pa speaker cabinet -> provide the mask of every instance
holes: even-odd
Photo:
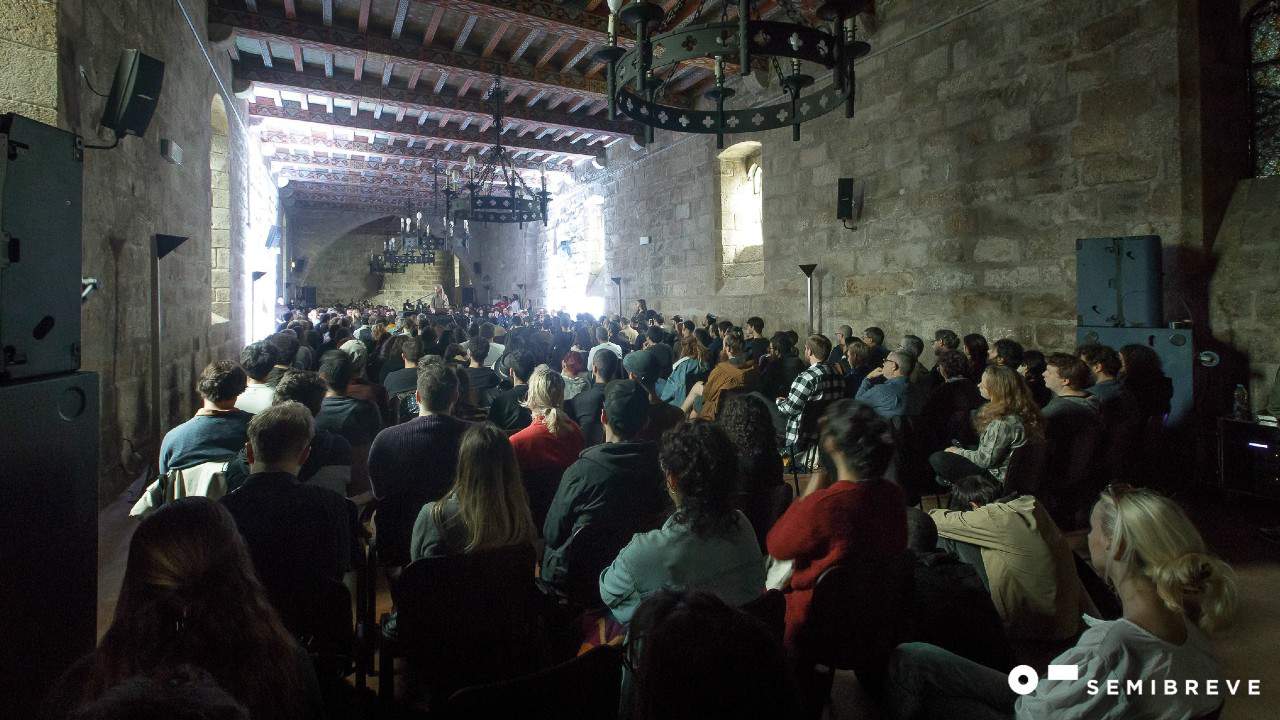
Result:
[[[141,137],[149,126],[157,106],[162,88],[164,73],[164,63],[135,49],[126,49],[121,54],[101,122],[104,127],[111,128],[118,138],[130,134]]]
[[[0,566],[3,570],[0,593],[0,693],[6,718],[39,717],[39,704],[55,680],[95,646],[97,609],[97,541],[99,426],[99,380],[97,374],[81,372],[0,384],[0,497]]]
[[[1093,327],[1159,327],[1163,325],[1162,288],[1162,246],[1159,236],[1093,238],[1077,240],[1077,325]]]
[[[78,136],[15,114],[0,115],[0,180],[0,350],[0,380],[32,377],[77,370],[80,363],[81,309],[81,237],[83,148]]]
[[[837,220],[854,220],[854,182],[852,178],[839,178],[837,190]]]
[[[1118,351],[1125,345],[1136,344],[1145,345],[1153,349],[1160,357],[1165,375],[1172,379],[1173,389],[1170,412],[1165,422],[1166,426],[1173,427],[1181,425],[1190,420],[1193,409],[1193,371],[1195,360],[1195,353],[1190,330],[1178,329],[1149,328],[1080,327],[1077,330],[1077,342],[1082,345],[1096,343],[1111,347]]]

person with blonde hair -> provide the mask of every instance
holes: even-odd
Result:
[[[1051,662],[1077,668],[1078,680],[1036,683],[1021,697],[1011,690],[1009,674],[974,663],[929,644],[915,643],[899,646],[892,657],[888,687],[891,715],[899,719],[957,717],[961,707],[965,717],[1018,718],[1082,717],[1094,720],[1202,718],[1217,714],[1226,691],[1206,634],[1229,625],[1236,608],[1236,579],[1230,567],[1207,549],[1204,539],[1179,505],[1154,491],[1115,484],[1104,491],[1092,510],[1088,541],[1091,564],[1119,596],[1123,617],[1106,622],[1084,616],[1089,627],[1072,647]],[[1141,692],[1129,685],[1140,682]]]
[[[527,396],[522,404],[533,414],[531,423],[511,437],[511,444],[524,481],[535,523],[540,528],[564,471],[575,461],[585,446],[583,433],[564,408],[565,381],[561,375],[544,363],[535,368],[529,379]]]
[[[940,485],[950,487],[955,480],[976,475],[988,475],[1003,484],[1014,450],[1028,443],[1043,443],[1045,437],[1043,416],[1024,378],[1015,369],[991,364],[984,370],[978,387],[980,394],[989,401],[979,409],[974,418],[974,425],[979,438],[978,448],[974,449],[951,446],[930,456],[930,463],[935,471]]]
[[[443,498],[426,504],[419,513],[413,529],[410,550],[412,560],[472,553],[525,544],[532,546],[537,534],[530,511],[528,499],[512,447],[505,432],[491,423],[472,424],[462,436],[458,454],[458,469],[453,485]]]

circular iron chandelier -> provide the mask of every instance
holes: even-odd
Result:
[[[464,170],[454,169],[447,177],[444,190],[446,201],[446,217],[452,218],[454,200],[465,191],[468,197],[468,206],[461,216],[467,220],[485,223],[509,223],[522,225],[538,221],[547,224],[550,194],[547,190],[545,171],[541,171],[541,190],[531,190],[517,171],[510,153],[502,143],[504,94],[500,75],[490,87],[489,95],[494,101],[493,122],[495,144],[482,153],[479,162],[475,154],[468,156]]]
[[[856,87],[854,61],[871,52],[869,44],[855,39],[855,16],[864,9],[868,0],[828,0],[816,10],[819,18],[830,23],[828,29],[807,25],[791,0],[782,0],[791,22],[752,18],[753,0],[738,0],[736,18],[729,15],[730,0],[723,2],[719,21],[680,27],[656,35],[652,34],[668,17],[659,4],[642,0],[623,5],[621,0],[610,0],[609,46],[595,54],[606,66],[610,119],[614,119],[619,110],[644,126],[644,143],[652,143],[654,127],[684,133],[716,134],[718,148],[723,148],[725,134],[754,132],[791,126],[793,140],[798,141],[801,124],[843,106],[846,118],[853,118]],[[737,63],[739,75],[748,75],[757,60],[766,61],[787,95],[784,101],[765,106],[730,109],[724,106],[737,92],[725,85],[726,63]],[[663,102],[667,82],[676,74],[673,65],[702,58],[713,59],[715,86],[704,94],[715,105],[714,110],[695,110]],[[805,95],[803,90],[815,84],[815,76],[801,72],[806,61],[832,73],[832,84]],[[635,29],[636,45],[628,50],[617,46],[616,19]],[[673,66],[665,80],[659,71]]]
[[[399,218],[398,232],[385,241],[381,252],[370,254],[370,272],[379,274],[404,273],[410,265],[435,265],[436,251],[445,251],[449,246],[447,240],[431,233],[430,225],[423,222],[423,212],[418,212],[411,216]]]

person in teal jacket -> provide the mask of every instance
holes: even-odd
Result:
[[[660,381],[658,387],[660,399],[677,407],[682,406],[690,390],[696,382],[705,380],[709,372],[708,353],[694,335],[689,334],[680,339],[678,350],[678,356],[674,364],[669,377],[664,381]]]
[[[711,592],[733,606],[744,605],[764,593],[765,573],[763,557],[753,527],[745,515],[733,507],[731,495],[735,488],[737,465],[735,449],[725,431],[711,422],[698,420],[682,424],[664,434],[659,446],[659,462],[676,509],[661,528],[635,535],[601,574],[599,584],[601,598],[619,623],[627,624],[645,598],[663,589]]]

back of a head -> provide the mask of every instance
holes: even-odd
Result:
[[[336,393],[344,393],[349,385],[353,372],[351,359],[349,355],[339,350],[332,350],[324,353],[320,360],[318,371],[319,375],[324,379],[330,390]]]
[[[1112,377],[1118,376],[1121,365],[1119,354],[1111,347],[1099,344],[1085,344],[1076,349],[1076,354],[1091,368],[1096,365],[1102,365],[1102,371]]]
[[[759,395],[749,394],[736,394],[727,400],[721,408],[716,422],[723,428],[740,455],[745,457],[777,454],[777,435],[769,408]]]
[[[563,377],[557,372],[547,365],[543,364],[536,367],[529,377],[527,395],[524,404],[534,416],[543,418],[547,427],[554,433],[560,429],[564,420],[563,411],[565,384]]]
[[[789,355],[793,347],[790,337],[786,332],[775,332],[769,339],[771,350],[781,357]]]
[[[964,354],[956,350],[947,349],[937,355],[937,367],[945,379],[964,377],[969,370],[969,364],[968,360]]]
[[[889,426],[886,421],[869,408],[853,400],[843,398],[831,405],[821,421],[821,435],[824,443],[829,440],[833,446],[833,450],[841,454],[847,468],[863,480],[881,478],[893,456],[894,448]]]
[[[847,340],[844,351],[845,355],[854,367],[859,367],[866,362],[870,355],[870,348],[860,338],[852,337]]]
[[[492,341],[495,334],[495,326],[491,323],[486,322],[479,325],[478,333],[479,337],[485,340]]]
[[[616,354],[608,350],[596,351],[593,360],[593,371],[606,381],[610,380],[617,377],[620,364],[620,360]]]
[[[909,351],[919,360],[924,350],[924,344],[923,339],[915,335],[905,335],[903,338],[902,349]]]
[[[950,510],[971,510],[974,503],[980,507],[989,504],[998,500],[1006,494],[1003,485],[988,474],[967,476],[954,481],[949,502]]]
[[[297,335],[285,332],[273,334],[266,340],[276,347],[278,354],[277,364],[286,365],[292,365],[295,360],[303,339],[307,333],[305,326],[298,323]],[[289,324],[292,328],[294,323]]]
[[[907,507],[906,516],[907,538],[907,547],[918,556],[930,555],[938,548],[938,534],[936,524],[930,516],[919,507]]]
[[[960,339],[956,333],[952,330],[943,328],[936,331],[933,339],[942,343],[944,349],[951,350],[957,350],[960,345]]]
[[[264,381],[274,366],[278,363],[279,352],[274,345],[266,341],[259,341],[243,347],[240,357],[240,364],[249,378],[259,382]]]
[[[421,407],[435,413],[447,413],[458,396],[457,376],[445,363],[433,363],[425,366],[420,366],[417,375],[416,391],[420,399]]]
[[[831,353],[832,345],[831,341],[824,335],[820,334],[813,334],[806,341],[805,349],[811,356],[817,359],[819,363],[825,362]]]
[[[745,340],[741,331],[737,329],[731,328],[723,334],[723,346],[728,356],[734,358],[741,356],[745,349]]]
[[[351,371],[353,377],[361,377],[366,369],[368,360],[368,351],[363,341],[352,339],[342,343],[339,349],[351,358]]]
[[[1164,376],[1160,355],[1153,349],[1143,344],[1130,344],[1122,347],[1119,352],[1122,362],[1123,373],[1128,380],[1150,380]]]
[[[466,350],[469,357],[470,361],[479,364],[483,364],[488,355],[490,348],[490,343],[486,340],[479,337],[474,337],[463,345]]]
[[[863,333],[864,338],[870,338],[876,346],[883,346],[885,333],[880,327],[872,326],[865,329]]]
[[[916,357],[909,352],[902,350],[894,350],[889,353],[887,357],[897,364],[902,375],[910,375],[914,369],[916,362]]]
[[[796,713],[795,695],[782,646],[762,622],[707,592],[678,592],[665,589],[647,598],[640,606],[631,625],[632,648],[639,648],[639,657],[632,657],[636,684],[634,717],[638,720],[737,720],[741,718],[790,718]]]
[[[604,411],[607,426],[620,440],[630,440],[636,437],[643,429],[648,420],[649,404],[648,391],[638,382],[631,380],[612,380],[605,387]]]
[[[318,415],[322,408],[327,386],[323,378],[317,372],[292,370],[284,374],[276,385],[273,397],[273,404],[291,401],[301,403],[314,415]]]
[[[470,425],[460,439],[457,476],[450,493],[458,502],[460,515],[468,537],[466,552],[473,552],[524,543],[532,543],[537,535],[516,458],[506,432],[491,423],[485,422]],[[438,523],[444,521],[444,503],[438,503],[432,508]]]
[[[307,407],[293,400],[275,403],[253,416],[248,426],[248,442],[254,454],[254,462],[269,465],[294,461],[310,443],[315,431],[313,415]]]
[[[421,339],[416,337],[405,337],[402,341],[399,348],[400,352],[408,362],[416,363],[421,357],[423,353],[423,344]]]
[[[229,402],[234,400],[243,393],[247,385],[247,376],[244,370],[237,364],[230,361],[222,360],[211,363],[204,368],[198,380],[197,390],[201,397],[210,402]]]
[[[1233,569],[1209,551],[1200,533],[1182,508],[1174,501],[1149,489],[1114,485],[1104,492],[1095,506],[1092,521],[1106,542],[1104,567],[1097,568],[1116,584],[1128,573],[1138,572],[1153,582],[1161,601],[1171,610],[1179,612],[1208,632],[1228,625],[1235,614],[1237,602],[1236,578]]]
[[[515,374],[517,379],[527,383],[537,365],[536,359],[533,353],[523,350],[518,350],[509,354],[507,361],[507,366]]]
[[[595,327],[594,333],[594,337],[597,344],[608,342],[610,333],[608,329],[603,326]]]
[[[1021,344],[1009,338],[1003,338],[996,341],[994,345],[996,356],[1000,364],[1016,369],[1022,364],[1023,360],[1024,350]]]
[[[757,316],[752,316],[747,319],[745,324],[753,330],[758,337],[763,333],[764,325],[763,319]]]
[[[986,365],[989,352],[989,346],[987,340],[983,335],[976,333],[971,333],[963,337],[963,344],[966,352],[975,368],[980,369]]]
[[[1026,367],[1026,376],[1029,380],[1033,378],[1041,379],[1047,364],[1045,353],[1032,349],[1023,351],[1023,361],[1021,367]],[[1087,375],[1087,366],[1085,369]]]
[[[722,336],[735,328],[732,321],[728,320],[718,320],[716,324],[717,329]]]
[[[659,326],[651,326],[645,331],[646,338],[652,343],[656,344],[664,342],[666,338],[666,334]]]
[[[847,341],[850,337],[855,337],[855,334],[851,325],[842,325],[837,328],[837,332]]]
[[[736,517],[731,499],[738,479],[737,451],[726,432],[717,425],[705,420],[685,421],[662,434],[659,444],[659,463],[664,473],[674,476],[681,503],[675,514],[676,521],[686,524],[696,536],[703,537],[726,534],[736,526]]]

